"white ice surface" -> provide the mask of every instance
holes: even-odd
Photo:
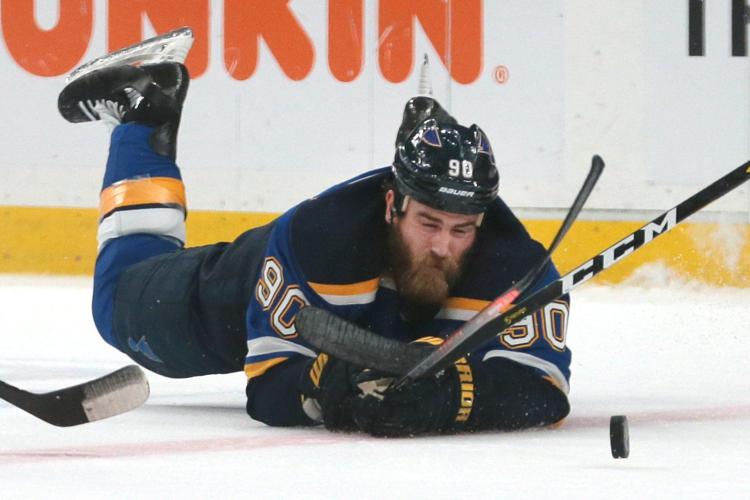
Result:
[[[750,307],[750,291],[683,287],[584,287],[575,292],[568,342],[573,351],[571,390],[572,413],[559,429],[410,439],[375,439],[363,436],[333,434],[321,429],[272,429],[249,419],[244,412],[244,374],[173,380],[148,373],[152,394],[145,406],[120,416],[72,428],[55,428],[0,400],[0,498],[525,498],[750,498]],[[90,285],[86,279],[0,277],[0,379],[40,393],[76,384],[129,364],[129,359],[107,346],[96,333],[89,313]],[[630,422],[631,453],[628,459],[613,460],[609,450],[608,419],[613,414],[626,414]]]

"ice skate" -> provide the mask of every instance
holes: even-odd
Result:
[[[185,28],[140,43],[94,60],[75,69],[67,79],[68,83],[58,97],[58,109],[65,119],[74,123],[101,121],[111,129],[122,123],[136,122],[155,127],[151,142],[156,152],[174,158],[176,137],[182,108],[189,84],[189,75],[186,67],[182,64],[192,43],[192,30]]]

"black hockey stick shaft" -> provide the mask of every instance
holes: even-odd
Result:
[[[50,424],[63,427],[73,426],[113,416],[130,410],[144,403],[149,396],[149,387],[143,371],[138,366],[130,365],[91,381],[44,394],[31,393],[0,381],[0,398]]]
[[[585,180],[567,214],[562,224],[552,242],[547,250],[547,255],[545,261],[549,261],[552,254],[577,218],[584,205],[594,188],[605,167],[605,163],[599,155],[593,155],[590,170]]]
[[[621,260],[655,238],[669,231],[687,218],[750,179],[750,162],[746,162],[702,190],[682,202],[579,266],[567,274],[522,300],[501,315],[487,322],[470,335],[463,335],[460,328],[406,374],[399,383],[439,371],[525,317],[537,311]]]
[[[296,315],[295,324],[303,338],[321,351],[365,367],[374,367],[392,374],[403,375],[405,371],[404,367],[411,367],[423,357],[423,352],[404,349],[402,343],[373,334],[324,310],[307,306]],[[499,315],[510,307],[514,300],[525,290],[532,285],[547,267],[552,253],[562,240],[577,217],[597,182],[604,168],[604,163],[600,156],[594,155],[586,178],[557,233],[542,259],[517,282],[501,294],[481,312],[463,326],[464,333],[469,335],[484,323]],[[381,358],[375,367],[368,363],[374,354]]]

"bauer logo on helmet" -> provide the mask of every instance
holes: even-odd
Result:
[[[455,188],[444,187],[439,188],[439,192],[452,195],[464,197],[473,197],[475,193],[471,191],[454,189]]]

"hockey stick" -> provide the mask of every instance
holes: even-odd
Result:
[[[475,331],[466,335],[461,327],[452,334],[423,360],[409,370],[399,383],[425,375],[435,373],[496,335],[525,317],[537,311],[614,264],[655,238],[669,231],[688,217],[747,181],[750,177],[750,162],[746,162],[710,185],[654,219],[650,222],[577,267],[572,271],[521,301],[502,315],[491,320]]]
[[[74,426],[110,417],[129,411],[143,404],[149,396],[149,385],[144,373],[140,368],[134,365],[129,365],[100,378],[77,385],[44,394],[31,393],[17,388],[0,380],[0,398],[50,424],[63,427]]]
[[[503,314],[486,323],[470,336],[461,335],[461,328],[448,337],[445,342],[425,357],[423,350],[416,346],[388,339],[340,319],[323,310],[309,311],[311,316],[308,335],[315,337],[311,342],[317,347],[325,341],[326,334],[332,336],[330,347],[339,348],[336,352],[328,352],[347,360],[347,338],[354,338],[354,347],[358,359],[350,361],[364,366],[380,369],[390,374],[405,375],[398,383],[438,371],[525,317],[535,312],[616,263],[648,242],[672,229],[687,218],[750,179],[750,162],[746,162],[724,176],[582,264],[569,273],[522,300]],[[340,326],[347,331],[338,339],[335,329]],[[299,314],[310,308],[304,308]]]
[[[378,336],[377,346],[370,345],[375,339],[363,338],[363,343],[360,349],[355,348],[358,339],[362,338],[357,333],[358,327],[324,311],[309,307],[302,310],[296,315],[295,324],[303,337],[320,350],[361,366],[373,366],[367,363],[373,349],[389,355],[376,367],[389,373],[404,374],[401,368],[405,363],[411,367],[419,358],[409,357],[403,358],[409,354],[401,354],[402,343]],[[577,217],[597,182],[604,168],[604,163],[600,156],[594,154],[589,172],[584,182],[552,242],[540,261],[533,267],[517,282],[501,294],[462,327],[468,336],[487,322],[509,309],[514,300],[534,283],[547,267],[554,251],[562,240]],[[424,353],[420,350],[420,359]]]

